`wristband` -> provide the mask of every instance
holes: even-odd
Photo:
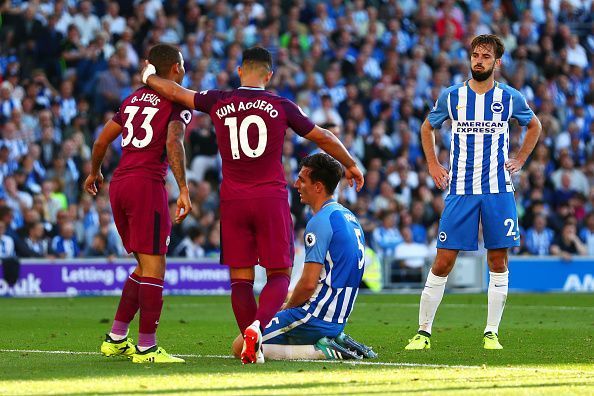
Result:
[[[149,63],[145,68],[143,73],[141,77],[143,83],[146,84],[147,84],[147,80],[150,75],[156,74],[156,69],[153,65]]]

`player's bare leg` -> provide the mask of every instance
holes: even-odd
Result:
[[[508,293],[508,257],[507,248],[502,249],[494,249],[488,250],[487,259],[490,272],[488,291],[488,308],[487,323],[484,332],[483,344],[485,349],[503,349],[498,340],[498,329],[502,316]]]
[[[138,253],[138,258],[142,273],[139,296],[140,316],[139,337],[137,351],[132,357],[133,363],[169,363],[184,362],[184,360],[169,355],[162,348],[157,347],[156,334],[157,327],[159,323],[163,302],[162,296],[166,262],[164,255],[153,255]]]
[[[138,263],[134,271],[128,278],[124,286],[114,320],[109,334],[106,335],[105,340],[101,346],[101,351],[104,356],[117,356],[119,355],[129,357],[134,353],[135,347],[132,339],[128,337],[128,332],[129,326],[139,308],[139,296],[140,282],[142,275],[142,271],[139,262],[138,257],[134,252],[134,255]]]
[[[426,283],[421,296],[419,314],[419,327],[417,335],[411,339],[405,349],[409,350],[430,349],[430,344],[429,336],[431,336],[432,326],[438,306],[443,298],[447,277],[453,268],[458,254],[458,250],[441,249],[437,249],[437,255],[430,271],[427,277]]]

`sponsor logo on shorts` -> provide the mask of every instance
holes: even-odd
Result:
[[[447,234],[443,231],[439,233],[439,241],[441,242],[445,242],[447,238]]]
[[[316,244],[316,237],[314,233],[307,233],[305,237],[305,242],[306,246],[311,247]]]
[[[166,242],[166,246],[169,246],[170,242],[170,236],[167,236],[166,240],[165,244]]]

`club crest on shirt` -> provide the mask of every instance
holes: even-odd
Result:
[[[500,114],[503,112],[504,108],[503,104],[501,102],[495,101],[497,102],[493,102],[490,107],[492,112],[496,114]]]
[[[445,242],[447,238],[447,234],[443,231],[439,233],[439,241],[441,242]]]
[[[167,236],[166,241],[166,246],[169,246],[170,242],[170,236]]]
[[[305,243],[307,247],[312,247],[316,242],[316,237],[314,233],[307,233],[305,237]]]

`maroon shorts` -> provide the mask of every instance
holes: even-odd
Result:
[[[221,201],[221,263],[237,268],[254,266],[258,264],[265,268],[290,268],[293,264],[294,250],[293,227],[288,201],[282,198],[261,198],[253,199],[226,201]]]
[[[171,228],[171,221],[169,213],[167,192],[163,183],[149,179],[128,177],[114,181],[110,185],[109,194],[114,220],[124,246],[128,253],[132,252],[155,255],[166,255]]]

